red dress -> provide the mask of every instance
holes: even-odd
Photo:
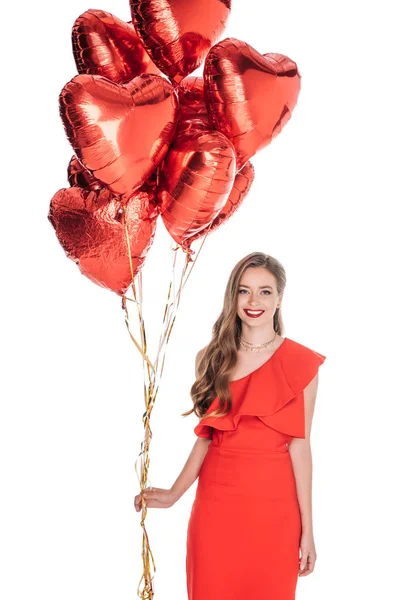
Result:
[[[312,380],[326,357],[286,337],[281,345],[267,361],[249,375],[230,383],[232,410],[223,417],[207,417],[218,405],[217,396],[194,430],[198,437],[212,438],[199,473],[196,494],[188,524],[186,565],[188,600],[294,600],[298,577],[301,522],[295,480],[288,445],[293,437],[305,438],[304,399],[303,390]]]

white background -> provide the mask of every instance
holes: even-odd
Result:
[[[396,86],[399,52],[394,3],[348,2],[235,0],[225,35],[245,40],[260,51],[285,53],[298,63],[302,76],[302,92],[292,119],[278,138],[252,160],[257,175],[251,193],[230,221],[208,237],[184,292],[169,347],[161,390],[152,414],[151,483],[159,487],[171,487],[192,448],[197,417],[182,418],[180,414],[191,407],[189,390],[194,378],[194,354],[210,340],[212,326],[220,311],[227,278],[237,261],[250,252],[262,251],[278,258],[286,268],[288,283],[283,305],[285,335],[327,356],[322,367],[312,434],[314,469],[314,530],[318,557],[315,573],[299,580],[297,599],[314,600],[398,598],[399,529],[398,508],[399,363],[398,272],[398,180],[399,96]],[[3,206],[1,248],[3,278],[1,339],[4,346],[0,432],[1,468],[1,565],[0,596],[5,600],[133,599],[141,574],[141,528],[132,501],[139,488],[133,465],[141,449],[143,405],[141,357],[128,337],[118,296],[89,282],[66,257],[47,218],[50,199],[59,188],[67,186],[66,169],[72,153],[58,114],[58,93],[76,73],[69,37],[75,18],[89,8],[101,8],[129,21],[128,0],[96,6],[72,0],[61,4],[8,3],[2,26],[3,86],[2,102]],[[149,510],[146,522],[157,569],[155,579],[156,599],[186,599],[185,564],[186,529],[196,484],[170,510]],[[145,320],[151,345],[155,350],[170,271],[170,242],[161,220],[143,272],[145,287]]]

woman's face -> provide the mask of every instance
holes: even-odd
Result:
[[[258,325],[263,325],[272,320],[277,307],[280,305],[280,300],[277,290],[275,277],[270,271],[263,267],[250,267],[243,273],[238,290],[237,309],[237,313],[240,319],[245,323],[251,326]]]

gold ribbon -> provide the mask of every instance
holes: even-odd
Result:
[[[139,482],[141,495],[150,481],[148,474],[150,463],[149,454],[150,442],[152,435],[150,424],[151,413],[156,399],[163,371],[167,346],[171,335],[180,301],[182,291],[187,282],[207,236],[210,230],[211,224],[202,240],[200,247],[194,260],[192,258],[194,251],[187,246],[181,246],[171,247],[172,253],[172,274],[168,289],[157,355],[154,366],[148,356],[145,326],[143,316],[143,299],[142,274],[141,269],[135,278],[132,262],[132,257],[126,215],[126,210],[123,206],[125,231],[131,274],[133,299],[123,295],[122,300],[122,307],[125,313],[125,323],[130,337],[142,356],[144,372],[144,393],[145,411],[142,417],[144,428],[144,438],[141,444],[141,450],[135,462],[135,471]],[[142,515],[140,523],[143,531],[142,540],[142,550],[143,572],[137,588],[137,595],[143,600],[152,600],[154,596],[154,586],[153,581],[156,568],[145,524],[147,513],[147,505],[142,494]],[[140,345],[130,330],[130,319],[128,305],[129,300],[137,306],[141,341]],[[184,250],[185,260],[179,280],[177,292],[175,291],[176,268],[178,249]],[[140,474],[138,473],[137,464],[141,458]],[[136,290],[136,280],[138,285],[138,290]]]

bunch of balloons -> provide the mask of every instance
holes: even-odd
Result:
[[[186,252],[191,253],[191,243],[226,222],[244,200],[254,178],[254,171],[249,159],[258,151],[270,143],[290,118],[300,90],[300,77],[296,64],[285,56],[273,53],[261,54],[245,42],[232,38],[218,42],[230,12],[231,0],[130,0],[132,22],[125,22],[102,10],[88,10],[76,19],[72,31],[73,54],[79,74],[64,86],[59,98],[60,112],[67,136],[75,153],[68,166],[69,188],[59,190],[52,199],[48,216],[68,257],[77,263],[82,273],[98,284],[123,295],[142,266],[155,234],[156,223],[159,215],[173,240]],[[204,60],[203,77],[189,76]]]

